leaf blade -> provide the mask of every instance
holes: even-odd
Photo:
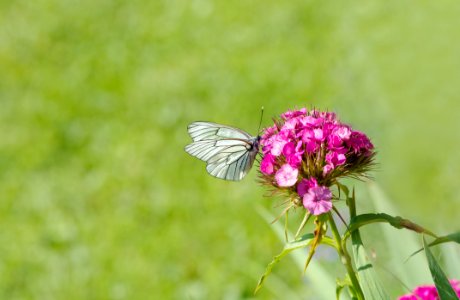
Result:
[[[361,239],[361,237],[358,228],[351,233],[352,243],[352,247],[354,258],[355,263],[359,279],[360,284],[365,297],[365,299],[382,300],[389,300],[390,298],[386,293],[381,285],[374,268],[368,257]]]
[[[312,261],[309,266],[310,272],[304,274],[303,276],[310,282],[309,287],[314,290],[316,295],[322,299],[333,299],[335,287],[335,278],[322,267],[320,263],[316,261]],[[299,272],[302,272],[305,260],[305,254],[300,251],[293,251],[290,253],[292,258],[299,270]],[[273,218],[270,212],[259,204],[256,208],[260,216],[269,224]],[[281,242],[284,242],[284,226],[278,223],[274,223],[271,228],[278,237]],[[326,238],[322,238],[325,245],[333,241]],[[335,241],[332,242],[335,244]]]
[[[281,259],[292,251],[293,251],[300,248],[308,246],[313,240],[314,236],[313,234],[307,234],[303,236],[302,236],[300,241],[286,244],[281,253],[275,256],[272,260],[267,266],[265,271],[260,278],[255,289],[254,294],[256,294],[262,287],[264,283],[266,278],[268,277],[271,272],[273,268]]]
[[[454,290],[449,282],[447,277],[442,270],[432,253],[424,237],[422,237],[423,241],[424,248],[426,255],[430,271],[438,293],[441,300],[448,300],[459,299],[456,294]]]
[[[452,242],[460,244],[460,232],[456,232],[451,234],[450,234],[436,238],[435,240],[428,244],[426,245],[429,247],[445,243]],[[415,255],[424,250],[424,248],[421,248],[411,254],[409,258],[410,258]]]
[[[418,233],[424,233],[428,235],[432,236],[436,238],[437,235],[417,224],[407,219],[397,216],[396,217],[385,213],[365,213],[367,214],[362,214],[352,217],[349,227],[346,232],[344,236],[349,236],[351,232],[352,232],[365,225],[376,223],[388,223],[395,228],[400,229],[405,228],[414,231]]]

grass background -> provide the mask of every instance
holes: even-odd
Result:
[[[460,171],[459,90],[460,68],[460,5],[455,1],[395,1],[357,3],[333,1],[219,1],[199,0],[67,1],[40,0],[34,1],[0,1],[0,299],[250,299],[257,280],[272,256],[283,246],[256,208],[262,204],[275,214],[278,201],[263,197],[264,190],[255,183],[255,170],[241,183],[222,182],[207,175],[203,163],[186,155],[182,148],[190,141],[186,131],[187,124],[198,119],[233,125],[255,134],[261,106],[265,106],[264,125],[270,125],[270,118],[292,107],[310,106],[337,111],[342,120],[367,133],[378,149],[379,169],[374,176],[402,215],[444,233],[460,228],[458,183]],[[288,258],[274,270],[274,276],[259,295],[260,299],[282,298],[288,294],[309,296],[309,288]],[[358,200],[362,212],[370,209],[365,196]],[[375,242],[369,234],[367,244]],[[343,275],[342,268],[333,271]]]

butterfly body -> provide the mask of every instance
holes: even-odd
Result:
[[[206,169],[209,174],[215,177],[226,180],[235,181],[239,181],[248,173],[252,166],[256,156],[259,151],[260,136],[253,136],[237,128],[210,122],[200,122],[192,122],[188,127],[188,132],[192,138],[193,142],[185,147],[185,151],[191,155],[207,163]]]

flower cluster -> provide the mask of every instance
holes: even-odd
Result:
[[[265,129],[261,139],[262,151],[262,159],[260,165],[261,178],[263,182],[289,194],[292,199],[301,199],[301,202],[297,200],[297,206],[301,203],[310,213],[317,215],[327,212],[332,208],[332,194],[329,187],[337,182],[337,178],[345,176],[362,178],[371,167],[375,153],[374,148],[368,137],[359,131],[355,131],[348,125],[341,123],[334,113],[303,109],[285,112],[279,119],[275,119],[273,126]]]
[[[398,298],[398,300],[439,300],[438,292],[437,291],[435,286],[433,285],[427,285],[423,286],[420,286],[414,289],[412,294],[405,295]],[[460,298],[460,281],[454,280],[450,280],[450,282],[458,297],[459,295]]]

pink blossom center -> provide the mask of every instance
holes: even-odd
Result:
[[[303,204],[305,208],[309,210],[313,215],[319,215],[327,212],[332,209],[332,201],[331,203],[332,194],[330,190],[326,187],[321,186],[317,186],[309,189],[309,190],[303,197]]]

